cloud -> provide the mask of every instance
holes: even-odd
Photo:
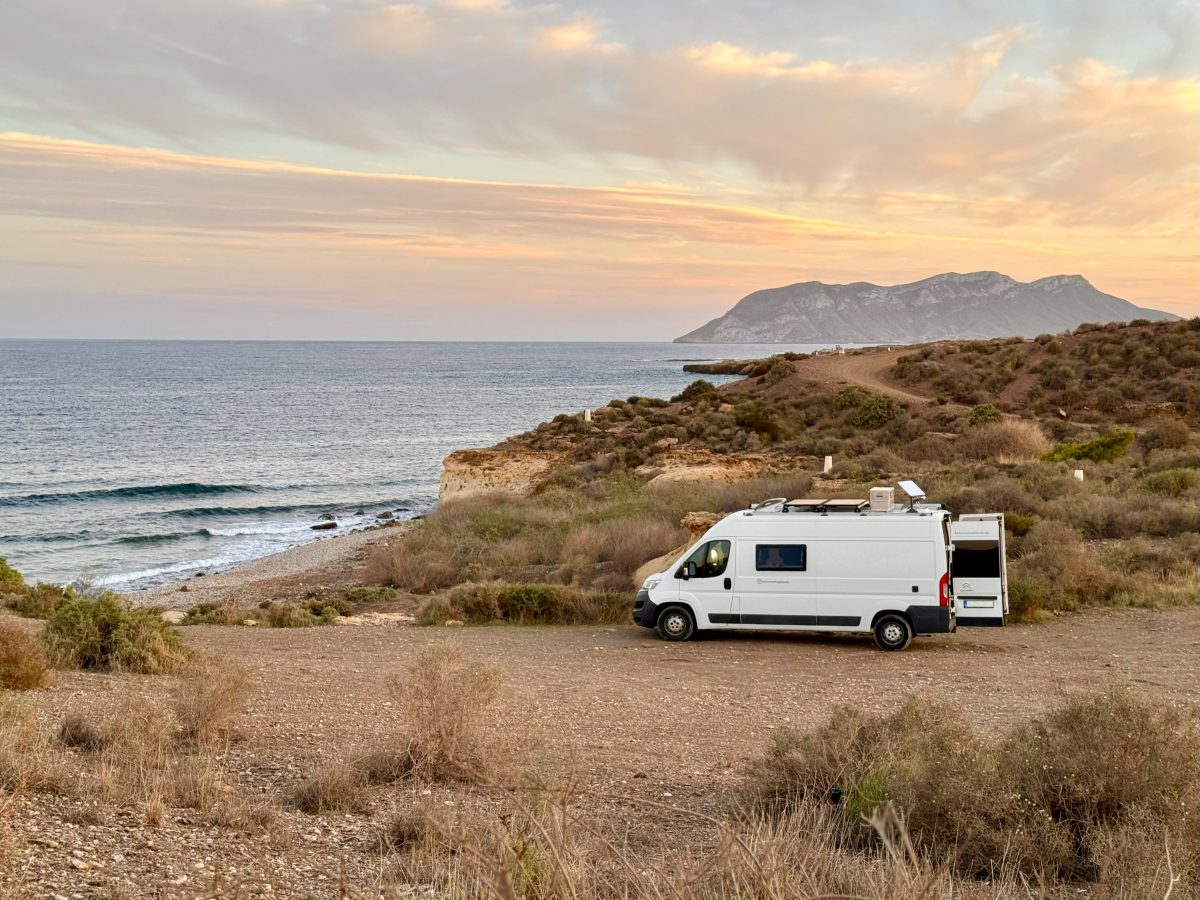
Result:
[[[0,260],[14,323],[23,317],[16,299],[47,291],[104,296],[224,297],[234,322],[238,297],[279,303],[283,315],[299,297],[314,296],[344,309],[350,329],[359,310],[386,307],[399,311],[431,304],[449,320],[480,321],[481,310],[508,305],[513,313],[502,333],[517,337],[539,320],[539,311],[575,298],[578,319],[615,338],[653,307],[660,322],[709,318],[751,289],[802,279],[904,281],[949,269],[999,268],[1026,279],[1064,271],[1084,271],[1104,288],[1142,301],[1184,295],[1196,278],[1196,261],[1179,252],[1179,234],[1081,229],[1070,237],[1025,221],[1017,228],[971,227],[954,196],[908,193],[860,201],[817,204],[819,215],[791,215],[727,198],[708,198],[676,185],[574,186],[372,173],[0,133],[0,195],[5,196]],[[1122,273],[1122,260],[1132,260],[1133,277]],[[641,334],[669,337],[670,328]]]
[[[117,6],[74,0],[16,0],[17,11],[0,34],[0,107],[31,131],[80,134],[100,141],[153,143],[230,154],[242,154],[263,140],[292,142],[288,155],[318,158],[322,148],[348,148],[399,161],[417,153],[478,151],[562,168],[590,158],[609,168],[635,159],[670,176],[683,166],[731,167],[749,178],[793,187],[806,195],[914,191],[952,194],[965,201],[1002,195],[1033,201],[1064,224],[1102,221],[1134,227],[1163,217],[1180,219],[1200,163],[1200,136],[1195,99],[1200,81],[1185,77],[1129,75],[1111,63],[1058,59],[1018,73],[1009,64],[1018,47],[1030,52],[1043,38],[1033,28],[1016,24],[915,58],[823,57],[785,49],[752,49],[729,40],[652,49],[609,37],[607,23],[554,6],[525,7],[499,2],[449,2],[181,0],[167,8],[152,0],[130,0]]]

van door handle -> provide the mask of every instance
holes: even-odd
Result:
[[[724,588],[727,590],[731,589],[731,578],[727,577],[724,580]]]

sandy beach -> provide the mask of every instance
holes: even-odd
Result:
[[[409,527],[405,522],[384,527],[377,527],[321,539],[246,563],[216,574],[195,577],[129,594],[137,603],[172,610],[185,610],[199,603],[236,602],[243,605],[269,600],[301,599],[309,593],[342,590],[362,583],[361,573],[372,549],[398,539]]]

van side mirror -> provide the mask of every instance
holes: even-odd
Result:
[[[695,575],[696,570],[696,566],[694,562],[689,561],[682,565],[675,574],[677,578],[684,580],[688,580]]]

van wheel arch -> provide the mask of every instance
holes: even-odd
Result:
[[[698,629],[697,620],[694,612],[687,603],[674,602],[665,605],[658,612],[655,623],[656,630],[662,639],[669,641],[679,642],[693,639],[697,635]]]

